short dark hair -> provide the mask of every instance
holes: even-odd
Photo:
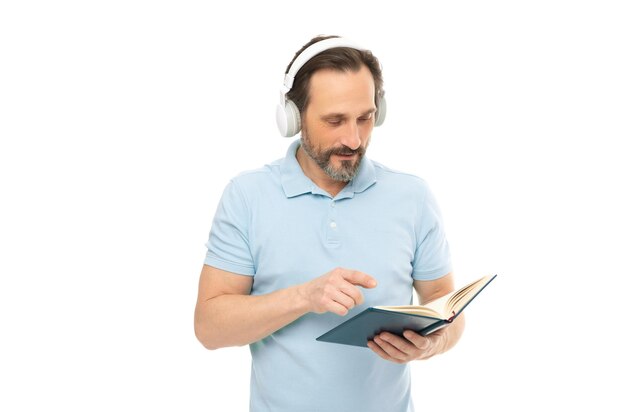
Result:
[[[301,113],[308,107],[309,101],[309,88],[311,76],[317,71],[323,69],[330,69],[340,71],[350,71],[357,72],[362,66],[366,66],[372,74],[375,87],[375,103],[378,108],[380,98],[384,96],[382,72],[378,59],[368,50],[360,50],[347,47],[338,47],[326,50],[316,55],[304,64],[300,69],[296,75],[291,90],[287,93],[286,97],[290,100],[295,103]],[[312,39],[297,52],[292,60],[288,65],[285,73],[288,73],[295,59],[307,48],[311,45],[322,40],[340,37],[335,35],[320,36]]]

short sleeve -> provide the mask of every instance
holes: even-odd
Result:
[[[442,216],[440,210],[430,189],[426,186],[418,224],[416,225],[417,231],[416,235],[417,245],[415,252],[412,277],[416,280],[433,280],[443,276],[452,271],[452,266],[450,250],[445,234],[444,226]]]
[[[239,274],[252,276],[256,273],[249,245],[249,210],[242,193],[235,181],[231,181],[224,191],[212,223],[207,245],[207,251],[204,263],[219,269]]]

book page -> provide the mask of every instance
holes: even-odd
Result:
[[[400,312],[410,314],[419,315],[438,318],[442,318],[440,313],[436,310],[432,308],[426,306],[410,305],[405,305],[403,306],[375,306],[376,309],[380,309],[390,311]]]
[[[442,319],[449,319],[461,311],[461,309],[493,278],[490,276],[485,276],[461,288],[433,300],[423,305],[386,306],[377,306],[374,308],[385,310],[401,312],[411,314],[434,317]]]
[[[472,299],[493,277],[491,276],[486,276],[466,286],[454,293],[450,297],[446,307],[446,312],[451,316],[460,312]]]
[[[447,312],[447,306],[449,298],[457,291],[453,291],[423,305],[386,306],[377,306],[376,308],[380,309],[420,315],[433,317],[441,319],[448,319]]]

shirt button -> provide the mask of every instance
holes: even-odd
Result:
[[[333,200],[331,203],[331,207],[335,208],[333,207],[335,207],[335,203]]]
[[[337,225],[336,222],[332,221],[330,224],[330,226],[332,229],[336,229]]]

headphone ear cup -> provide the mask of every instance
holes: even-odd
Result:
[[[379,99],[377,109],[375,113],[375,126],[379,126],[382,125],[385,119],[386,115],[386,101],[384,96]]]
[[[301,125],[300,118],[300,113],[295,103],[287,99],[284,106],[281,104],[278,105],[276,111],[276,120],[280,132],[283,137],[291,137],[297,134],[300,130]]]

